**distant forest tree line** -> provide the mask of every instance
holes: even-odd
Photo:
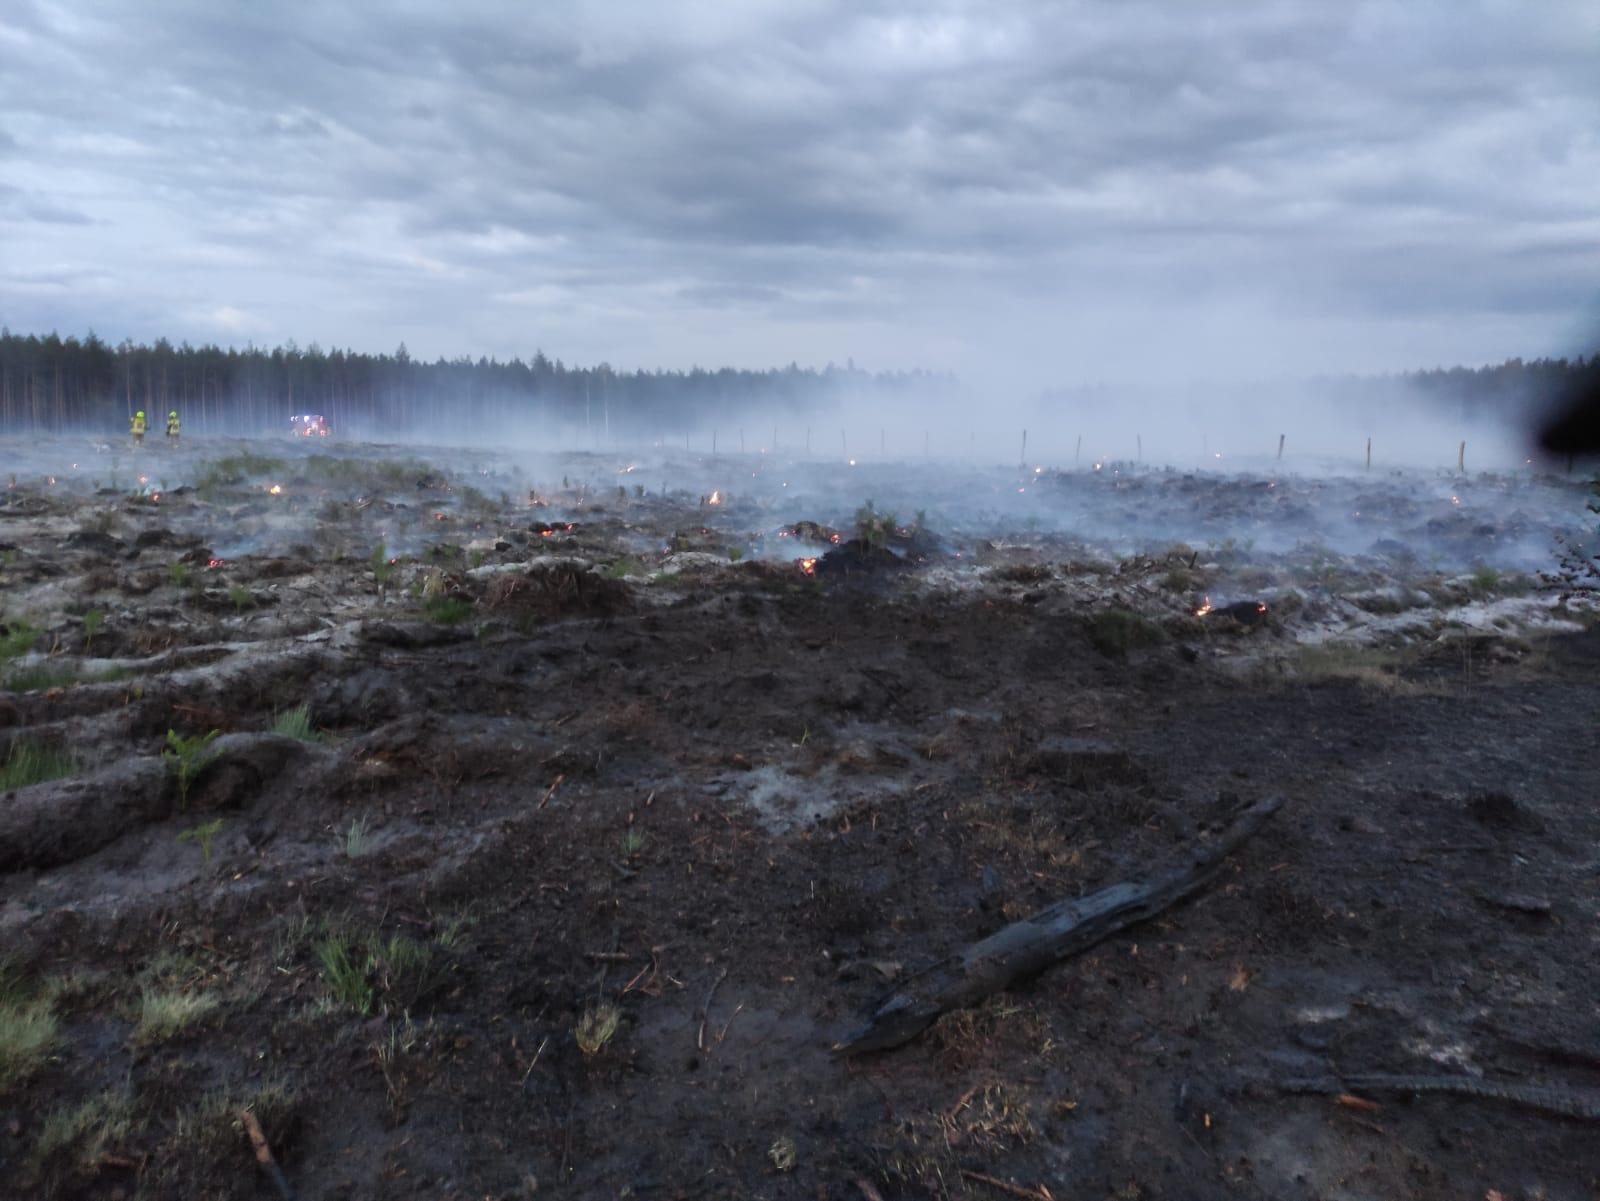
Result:
[[[252,433],[281,426],[294,413],[322,413],[338,430],[372,434],[453,426],[480,429],[515,420],[555,422],[570,430],[649,437],[698,427],[722,412],[782,407],[797,411],[821,408],[852,398],[950,396],[959,385],[950,375],[925,372],[866,373],[850,365],[762,370],[618,371],[607,365],[577,368],[537,353],[530,359],[412,359],[403,344],[391,355],[288,345],[267,349],[123,342],[114,346],[94,336],[19,335],[0,328],[0,428],[58,430],[90,427],[120,430],[134,410],[146,410],[154,427],[173,408],[192,432]],[[1370,401],[1402,390],[1473,416],[1516,413],[1580,387],[1600,387],[1600,356],[1509,361],[1489,367],[1424,370],[1403,375],[1331,377],[1317,381],[1319,391],[1333,403]]]
[[[410,357],[403,343],[392,355],[298,346],[229,348],[124,341],[114,346],[96,337],[18,335],[0,328],[0,427],[58,430],[92,427],[120,430],[136,410],[145,410],[154,427],[173,409],[193,432],[251,433],[283,426],[293,413],[325,415],[336,430],[373,433],[453,426],[473,429],[513,420],[555,421],[570,429],[639,435],[673,434],[729,409],[783,406],[803,410],[849,396],[890,391],[906,395],[956,386],[952,376],[919,371],[870,374],[853,366],[755,370],[618,371],[606,364],[579,368],[537,353],[530,360],[485,358],[425,361]]]

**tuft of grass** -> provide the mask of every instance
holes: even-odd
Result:
[[[196,842],[200,846],[203,862],[208,865],[211,861],[213,841],[224,825],[223,819],[219,817],[180,832],[177,837],[179,842]]]
[[[738,563],[743,559],[744,551],[738,547],[733,547],[728,550],[728,557],[731,563]]]
[[[90,610],[84,614],[82,619],[85,641],[86,645],[91,644],[96,636],[100,633],[104,625],[104,613],[98,610]]]
[[[217,1010],[220,1001],[211,993],[189,993],[148,988],[141,993],[134,1041],[141,1045],[149,1045],[167,1041],[186,1028],[207,1018]]]
[[[235,608],[236,612],[242,613],[246,608],[253,608],[256,604],[255,596],[251,590],[240,584],[233,584],[228,591],[228,598]]]
[[[634,558],[626,556],[608,565],[604,570],[604,575],[610,579],[619,580],[632,575],[642,574],[644,568],[640,561]]]
[[[132,667],[112,666],[96,672],[83,673],[73,664],[57,660],[48,660],[26,667],[16,668],[4,676],[5,690],[21,693],[71,687],[78,684],[108,682],[126,679],[134,673]]]
[[[308,703],[303,703],[275,716],[271,732],[305,742],[320,742],[320,736],[312,726]]]
[[[19,620],[12,622],[0,622],[0,663],[6,662],[30,651],[38,639],[40,632],[37,628],[24,621]]]
[[[1088,633],[1091,644],[1103,654],[1113,658],[1125,658],[1131,649],[1157,645],[1165,641],[1165,634],[1157,624],[1142,616],[1126,609],[1110,608],[1094,614],[1088,621]]]
[[[1167,591],[1177,593],[1186,593],[1193,590],[1196,585],[1196,579],[1193,573],[1182,567],[1174,567],[1168,569],[1163,578],[1161,586]]]
[[[424,612],[429,619],[442,625],[457,625],[469,619],[472,614],[472,603],[460,598],[443,596],[435,596],[424,600]]]
[[[399,934],[384,939],[374,934],[363,939],[337,931],[318,943],[314,949],[325,983],[334,999],[364,1015],[378,1010],[408,1012],[437,993],[447,981],[449,966],[439,952],[447,948],[438,938],[426,944]]]
[[[213,491],[219,487],[237,485],[253,478],[280,472],[285,468],[283,460],[246,452],[221,458],[213,462],[197,482],[197,487]]]
[[[43,1063],[59,1038],[59,1024],[48,1001],[14,999],[0,1003],[0,1092],[32,1075]]]
[[[47,1115],[25,1165],[25,1174],[30,1183],[41,1186],[47,1195],[55,1195],[64,1190],[70,1182],[92,1178],[108,1155],[125,1146],[133,1133],[143,1125],[128,1091],[120,1090],[100,1093],[76,1105],[56,1109]]]
[[[69,754],[56,748],[36,743],[13,742],[0,769],[0,793],[72,775],[77,769],[77,764]]]
[[[191,580],[191,570],[189,565],[181,561],[174,561],[168,565],[168,572],[170,583],[179,588],[185,588]]]
[[[241,1114],[245,1109],[253,1112],[271,1146],[281,1153],[294,1132],[298,1097],[287,1084],[275,1081],[261,1084],[249,1092],[213,1091],[175,1113],[168,1136],[159,1143],[140,1182],[139,1195],[197,1198],[240,1195],[239,1165],[248,1145]]]
[[[461,485],[456,490],[462,509],[466,511],[486,516],[493,515],[497,510],[496,504],[489,496],[479,489],[470,485]]]
[[[621,1012],[617,1006],[609,1002],[601,1002],[586,1009],[580,1017],[574,1031],[574,1037],[581,1052],[587,1057],[592,1057],[600,1053],[612,1040],[620,1028]]]
[[[353,819],[349,826],[343,833],[336,836],[336,841],[344,855],[352,860],[362,857],[370,850],[370,837],[368,823],[365,818]]]
[[[375,1000],[375,992],[366,975],[364,959],[360,949],[345,935],[333,935],[317,944],[315,951],[324,981],[335,1000],[363,1014],[370,1014]]]
[[[371,554],[369,560],[375,580],[380,589],[385,588],[393,578],[397,566],[390,561],[385,544],[381,542],[376,545]]]
[[[621,847],[624,858],[630,858],[640,853],[645,845],[646,838],[642,832],[631,827],[623,835]]]
[[[897,519],[895,514],[877,512],[873,501],[869,499],[857,511],[854,518],[856,539],[869,551],[880,551],[886,549],[896,532]]]
[[[6,690],[19,693],[42,691],[68,687],[80,682],[81,677],[74,668],[47,660],[25,667],[17,668],[5,674],[4,683]]]
[[[1287,662],[1297,676],[1306,680],[1340,680],[1352,682],[1373,691],[1396,696],[1432,695],[1439,692],[1438,685],[1409,680],[1402,673],[1403,668],[1416,660],[1414,653],[1368,646],[1325,643],[1301,647]]]
[[[387,1038],[379,1038],[371,1047],[379,1071],[383,1079],[391,1115],[397,1120],[403,1118],[408,1106],[413,1074],[409,1070],[413,1054],[426,1043],[424,1035],[428,1027],[421,1031],[408,1017],[402,1022],[393,1023],[389,1028]]]
[[[184,737],[169,729],[167,736],[167,748],[161,753],[178,781],[180,796],[180,808],[187,808],[189,790],[194,780],[217,757],[215,753],[207,753],[206,747],[221,734],[219,730],[214,729],[203,735]]]

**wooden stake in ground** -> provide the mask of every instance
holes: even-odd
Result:
[[[1019,463],[1025,469],[1027,456],[1026,454],[1027,438],[1027,431],[1024,427],[1022,431],[1021,442],[1021,449]]]
[[[276,1162],[256,1115],[250,1109],[244,1109],[239,1116],[251,1143],[257,1163],[267,1175],[284,1201],[295,1201],[295,1193],[281,1169]]]
[[[911,1041],[945,1012],[965,1007],[1089,948],[1109,936],[1146,919],[1199,891],[1232,855],[1282,806],[1283,798],[1277,795],[1244,808],[1216,838],[1192,848],[1178,865],[1145,881],[1125,881],[1080,898],[1062,900],[975,943],[959,949],[930,968],[914,976],[880,1003],[862,1026],[835,1046],[834,1050],[850,1053],[889,1049]]]
[[[1458,452],[1458,473],[1464,474],[1464,459],[1466,443],[1464,440],[1460,442]]]
[[[1277,453],[1277,460],[1281,461],[1283,454],[1285,444],[1286,436],[1285,434],[1280,434]]]
[[[1366,439],[1366,458],[1365,465],[1367,470],[1370,470],[1371,462],[1371,458],[1372,440],[1370,436]]]
[[[1076,467],[1079,463],[1081,456],[1082,435],[1080,433],[1077,438],[1074,461]]]

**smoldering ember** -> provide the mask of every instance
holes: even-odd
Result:
[[[1595,536],[1581,473],[1337,468],[1273,459],[1201,470],[1104,459],[1006,466],[664,445],[535,453],[365,444],[293,424],[278,438],[5,438],[0,928],[6,953],[0,1115],[9,1181],[39,1196],[525,1196],[548,1190],[619,1196],[1445,1196],[1481,1180],[1575,1196],[1593,1180],[1600,1088],[1594,997],[1596,596],[1581,568]]]

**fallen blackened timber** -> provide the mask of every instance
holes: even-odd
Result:
[[[1112,934],[1147,919],[1198,891],[1284,802],[1279,795],[1243,808],[1212,840],[1194,846],[1174,868],[1149,880],[1120,882],[1082,898],[1062,900],[946,957],[942,961],[912,977],[877,1006],[864,1026],[836,1045],[835,1050],[850,1053],[889,1049],[911,1041],[944,1013],[969,1005],[1087,949]]]

